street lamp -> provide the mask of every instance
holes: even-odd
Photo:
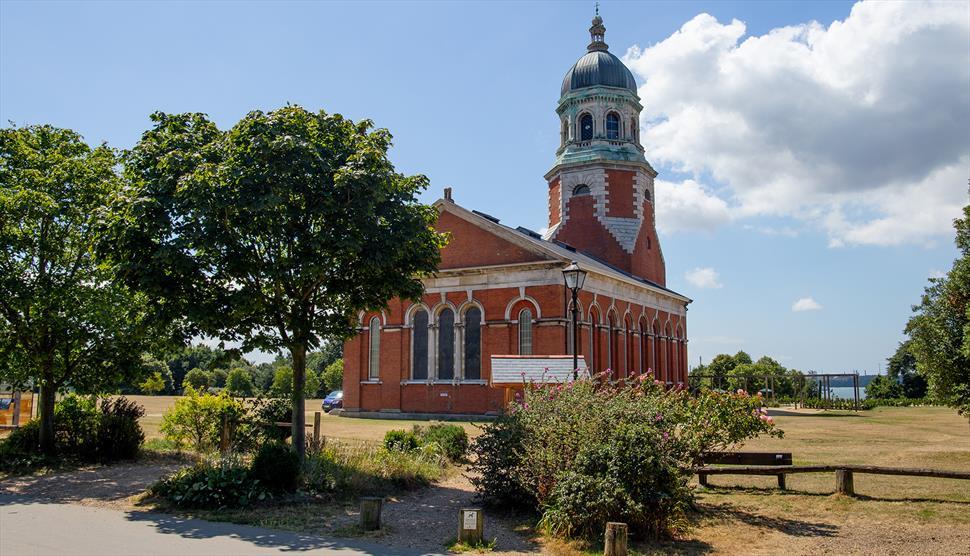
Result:
[[[572,296],[572,315],[573,327],[572,332],[574,380],[575,382],[578,378],[578,303],[577,298],[578,292],[583,286],[587,272],[581,269],[576,261],[572,261],[570,265],[563,269],[563,275],[566,287],[571,290]]]

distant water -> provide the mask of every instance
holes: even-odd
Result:
[[[849,387],[831,387],[830,390],[833,397],[838,398],[847,399],[851,400],[854,396],[853,389],[850,385]],[[859,391],[859,399],[865,399],[865,389],[860,386]]]

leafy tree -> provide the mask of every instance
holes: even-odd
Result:
[[[89,393],[112,391],[124,383],[136,383],[142,370],[139,358],[162,333],[152,329],[151,306],[143,295],[133,293],[115,278],[114,269],[93,257],[101,208],[119,187],[115,154],[105,144],[92,149],[73,131],[42,125],[0,129],[0,380],[21,386],[31,384],[40,387],[39,443],[45,454],[54,452],[54,403],[57,392],[66,387]]]
[[[917,371],[927,379],[930,395],[942,402],[958,409],[961,414],[970,418],[970,204],[963,208],[963,217],[955,220],[956,242],[960,255],[944,278],[930,278],[930,285],[925,288],[920,304],[913,307],[914,313],[905,328],[912,341],[910,350],[915,358]]]
[[[438,212],[417,202],[417,194],[428,186],[427,177],[398,174],[387,156],[391,135],[368,120],[356,123],[337,115],[309,112],[298,106],[287,106],[268,113],[254,110],[228,131],[220,131],[204,114],[153,114],[154,125],[127,155],[125,174],[130,187],[114,204],[112,232],[104,246],[124,266],[126,281],[158,300],[172,318],[186,316],[191,332],[242,344],[242,350],[288,351],[293,361],[293,444],[301,456],[304,449],[304,393],[307,354],[327,338],[343,338],[353,334],[357,312],[381,308],[393,297],[417,298],[424,292],[420,276],[436,269],[445,237],[432,229]]]
[[[866,385],[865,390],[867,399],[894,399],[901,398],[903,394],[902,386],[896,380],[884,375],[877,375]]]
[[[254,387],[250,374],[246,369],[239,367],[235,367],[229,371],[225,383],[225,389],[229,394],[234,396],[251,397],[254,393]]]
[[[325,368],[321,376],[324,392],[328,393],[335,390],[341,390],[343,386],[344,367],[343,363],[343,359],[338,359]]]
[[[211,366],[227,357],[224,351],[219,349],[200,344],[198,345],[185,347],[175,354],[167,361],[173,377],[173,390],[180,390],[184,387],[182,383],[186,374],[192,369],[198,368],[204,370],[208,370]]]
[[[228,373],[223,369],[214,369],[209,372],[210,382],[211,386],[218,388],[226,387],[225,386]]]
[[[722,388],[727,387],[726,378],[731,370],[733,370],[736,364],[731,356],[726,354],[717,354],[707,366],[707,371],[712,377],[712,382],[711,386],[714,388]]]
[[[160,372],[154,372],[140,384],[140,388],[145,394],[152,395],[156,395],[165,389],[165,382]]]
[[[274,397],[291,397],[294,383],[293,378],[293,369],[287,366],[279,367],[275,370],[274,377],[270,392]],[[306,373],[304,384],[304,391],[305,397],[313,397],[319,389],[321,383],[319,375],[308,369]]]
[[[210,374],[198,368],[196,368],[189,371],[185,376],[183,383],[184,388],[190,387],[198,391],[203,391],[210,386]]]
[[[749,364],[753,363],[753,361],[750,356],[750,355],[743,351],[744,350],[739,350],[732,358],[735,366],[743,364]]]
[[[900,343],[895,353],[887,361],[887,376],[902,385],[903,396],[907,398],[922,398],[926,396],[927,390],[927,383],[925,378],[916,371],[916,359],[912,352],[912,340],[908,339]]]
[[[167,363],[148,355],[143,355],[141,362],[143,371],[141,375],[151,377],[155,374],[159,374],[163,382],[163,387],[159,392],[174,392],[172,373]]]

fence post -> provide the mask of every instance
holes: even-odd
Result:
[[[460,541],[471,546],[476,546],[482,544],[484,537],[484,521],[482,509],[472,508],[464,508],[459,510],[459,533],[458,537]]]
[[[704,473],[698,473],[698,476],[699,484],[704,487],[708,487],[708,475]]]
[[[364,531],[368,531],[377,530],[381,528],[382,497],[362,497],[360,504],[360,518],[361,516],[360,528]]]
[[[223,415],[222,419],[222,423],[220,441],[220,452],[223,454],[227,454],[229,447],[229,428],[228,415]]]
[[[11,423],[14,427],[18,427],[20,425],[21,409],[21,399],[22,395],[20,391],[13,392],[13,408],[12,419]]]
[[[604,543],[604,556],[627,556],[627,545],[628,527],[626,523],[612,522],[607,522]]]
[[[840,494],[851,496],[854,496],[853,474],[851,470],[845,469],[837,469],[835,473],[836,481],[836,492]]]
[[[313,442],[314,450],[320,450],[321,426],[321,412],[317,411],[314,413],[313,436]]]

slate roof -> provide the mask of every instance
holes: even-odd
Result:
[[[636,92],[636,82],[630,70],[623,64],[621,60],[611,53],[603,50],[594,50],[581,57],[567,72],[562,83],[561,96],[579,89],[596,86],[605,86],[623,88]]]

